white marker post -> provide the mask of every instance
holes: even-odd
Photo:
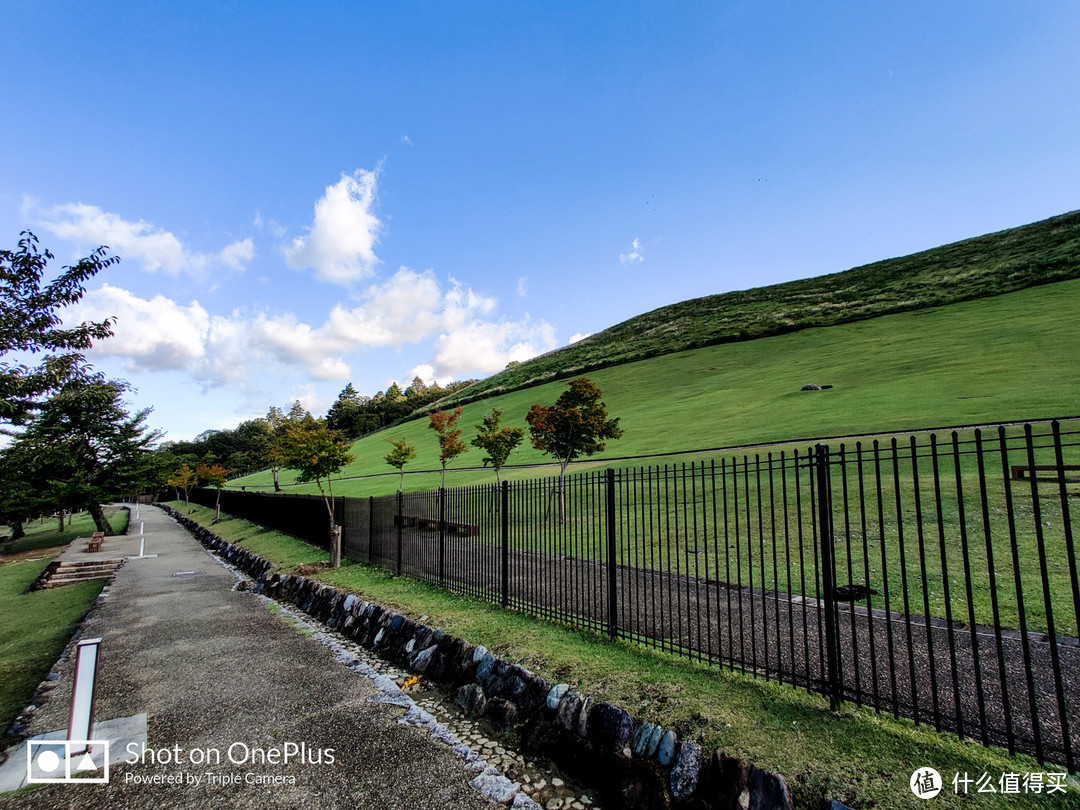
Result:
[[[92,740],[96,685],[96,672],[101,638],[97,638],[78,642],[71,712],[69,719],[67,740]],[[88,742],[82,751],[71,751],[71,756],[86,753],[91,749]]]
[[[139,557],[142,558],[144,557],[144,548],[145,544],[144,529],[144,522],[140,522],[140,552]]]

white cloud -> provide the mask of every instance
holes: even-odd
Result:
[[[435,378],[435,367],[428,363],[423,363],[414,367],[408,374],[410,384],[413,378],[420,377],[426,383],[430,385],[433,381],[444,382]]]
[[[126,290],[106,284],[102,288],[87,293],[79,303],[67,309],[64,314],[65,323],[71,323],[115,317],[113,337],[95,344],[90,354],[125,357],[128,370],[160,370],[189,368],[207,354],[205,345],[211,318],[196,300],[186,307],[160,295],[148,300],[139,298]]]
[[[23,210],[39,224],[57,236],[81,245],[107,245],[112,253],[123,260],[139,262],[150,273],[161,271],[172,276],[187,274],[203,279],[211,268],[223,266],[240,270],[255,255],[251,238],[234,242],[217,253],[204,253],[190,250],[172,233],[143,220],[133,222],[95,206],[82,203],[69,203],[41,209],[33,199],[25,199]]]
[[[518,279],[516,290],[518,296],[523,298],[528,296],[528,276],[523,276]]]
[[[620,254],[619,259],[622,264],[627,265],[644,262],[643,249],[639,239],[635,238],[632,243],[631,252],[626,254]]]
[[[210,315],[196,300],[186,306],[160,295],[145,300],[126,290],[108,285],[89,293],[64,316],[74,322],[116,316],[115,337],[98,343],[90,354],[119,357],[129,370],[148,371],[179,370],[207,389],[227,386],[251,393],[270,383],[291,379],[310,382],[351,380],[360,353],[382,349],[399,349],[408,344],[422,344],[431,354],[408,375],[444,382],[466,375],[495,373],[512,360],[524,360],[556,347],[555,330],[544,321],[495,319],[497,301],[451,279],[444,284],[430,271],[419,272],[403,267],[383,283],[369,286],[358,307],[334,306],[322,324],[305,323],[290,312],[249,312],[239,309],[227,314]],[[367,372],[373,364],[363,363]]]
[[[556,347],[554,327],[542,320],[534,325],[527,316],[520,322],[504,321],[496,322],[475,320],[462,324],[455,329],[439,335],[435,342],[433,364],[436,378],[457,377],[464,374],[477,372],[489,374],[502,370],[511,361],[523,361]]]
[[[252,239],[248,238],[229,245],[221,251],[220,256],[221,262],[230,267],[238,269],[242,269],[246,263],[251,261],[254,256],[254,247]]]
[[[295,238],[291,244],[282,248],[286,263],[294,269],[312,268],[318,278],[337,284],[346,285],[371,276],[379,260],[374,252],[383,225],[373,212],[376,198],[377,171],[358,170],[352,175],[342,174],[340,181],[328,187],[315,206],[314,218],[306,236]]]
[[[567,345],[570,345],[585,339],[593,333],[577,333],[570,336]]]

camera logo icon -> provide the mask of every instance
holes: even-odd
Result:
[[[109,782],[109,740],[32,740],[27,742],[27,784],[72,782],[87,784],[103,784]]]

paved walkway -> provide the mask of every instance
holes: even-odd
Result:
[[[108,784],[55,784],[0,796],[0,808],[385,808],[471,808],[490,810],[495,807],[468,786],[471,775],[458,756],[417,729],[395,723],[401,709],[367,701],[377,693],[370,681],[339,663],[328,648],[299,634],[251,594],[232,590],[235,578],[159,509],[142,506],[147,558],[128,560],[86,626],[84,638],[102,637],[96,709],[99,731],[112,728],[121,758],[129,759],[127,742],[139,739],[141,716],[145,713],[147,753],[140,762],[113,764]],[[31,735],[67,728],[75,656],[61,666],[58,686],[32,721]],[[132,518],[129,538],[108,538],[101,554],[88,555],[82,542],[64,552],[78,559],[139,555],[139,520]]]

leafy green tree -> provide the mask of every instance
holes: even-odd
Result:
[[[45,355],[37,365],[31,366],[0,360],[0,421],[15,425],[24,424],[31,414],[41,406],[43,396],[87,369],[81,352],[91,346],[93,341],[112,335],[111,318],[100,322],[84,322],[74,327],[62,328],[60,313],[63,308],[76,303],[83,297],[85,281],[120,260],[107,255],[103,246],[70,267],[65,267],[57,277],[48,283],[43,282],[49,263],[54,257],[48,250],[40,250],[36,236],[24,230],[15,251],[0,250],[0,358],[12,352]]]
[[[392,445],[393,450],[382,458],[390,465],[398,469],[400,475],[399,492],[404,490],[404,467],[407,463],[415,458],[416,452],[415,447],[407,444],[406,439],[401,439],[393,440],[387,439],[386,441]]]
[[[0,522],[11,527],[10,541],[15,541],[25,536],[24,523],[36,515],[48,513],[57,507],[36,479],[37,460],[32,448],[24,444],[15,443],[0,450]],[[61,532],[63,527],[61,518]]]
[[[454,427],[464,409],[460,406],[450,413],[440,410],[429,414],[429,428],[437,432],[440,449],[440,460],[442,468],[442,487],[445,488],[445,477],[447,465],[462,453],[467,452],[468,448],[460,438],[462,430]]]
[[[275,493],[281,491],[279,480],[280,471],[285,467],[285,448],[288,441],[288,432],[290,428],[303,423],[314,421],[310,413],[303,407],[299,401],[294,401],[287,414],[275,406],[271,406],[267,414],[266,419],[270,429],[270,438],[265,457],[267,464],[270,468],[273,477]]]
[[[348,440],[310,417],[287,427],[280,451],[283,467],[297,471],[296,479],[300,484],[315,481],[328,511],[331,537],[331,565],[335,568],[340,567],[341,549],[341,528],[335,521],[333,508],[332,475],[337,474],[356,457],[348,453]]]
[[[358,425],[363,415],[363,400],[350,381],[327,412],[326,423],[331,429],[340,431],[351,438],[359,438]]]
[[[497,485],[501,483],[500,478],[500,471],[508,459],[510,454],[524,439],[525,431],[521,428],[504,427],[500,425],[502,411],[493,407],[491,413],[484,416],[482,420],[482,424],[477,426],[477,436],[471,441],[472,445],[484,450],[488,455],[483,458],[482,462],[486,467],[489,463],[495,468]]]
[[[217,489],[217,493],[215,505],[215,522],[220,521],[220,498],[221,492],[228,480],[228,471],[223,467],[219,465],[210,465],[203,463],[196,470],[196,476],[200,484],[213,487]]]
[[[619,425],[619,418],[609,419],[605,403],[601,400],[602,390],[583,376],[568,383],[568,390],[563,392],[553,406],[533,405],[526,417],[533,446],[543,452],[554,456],[560,465],[558,494],[560,506],[560,520],[565,522],[565,471],[570,462],[583,456],[587,457],[605,449],[606,441],[620,438],[624,434]]]
[[[86,509],[91,515],[97,528],[108,536],[114,534],[101,508],[103,503],[142,485],[148,475],[151,446],[159,437],[158,431],[148,431],[145,423],[149,408],[129,416],[121,400],[128,386],[123,382],[103,380],[99,377],[76,377],[65,382],[56,393],[40,405],[37,413],[15,440],[16,445],[27,449],[38,461],[33,477],[58,508],[68,507]]]

